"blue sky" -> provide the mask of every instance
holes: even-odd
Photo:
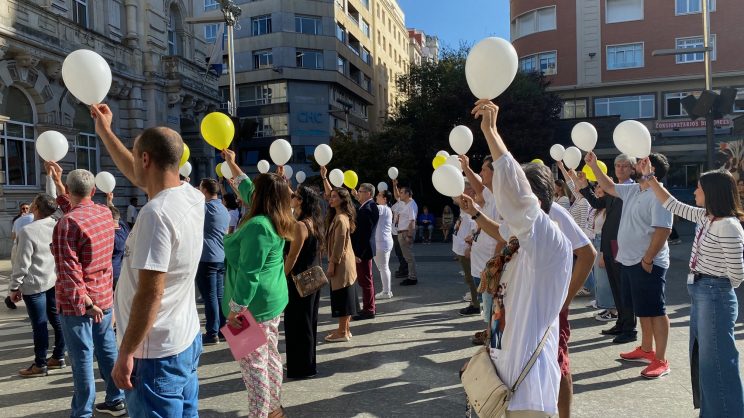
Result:
[[[407,27],[423,30],[427,35],[435,35],[439,37],[441,46],[457,49],[461,41],[473,44],[483,38],[490,36],[498,36],[509,40],[509,0],[397,0],[403,10]]]

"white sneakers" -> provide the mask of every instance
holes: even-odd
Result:
[[[375,295],[375,299],[390,299],[393,297],[393,293],[391,292],[380,292]]]

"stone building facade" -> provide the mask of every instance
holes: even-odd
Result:
[[[193,178],[212,175],[214,166],[214,152],[199,137],[198,128],[201,118],[219,106],[217,76],[205,73],[206,44],[202,34],[184,21],[198,7],[203,8],[203,0],[4,0],[0,6],[0,159],[0,258],[9,255],[11,220],[17,215],[21,202],[27,202],[44,189],[43,161],[36,155],[34,143],[40,133],[51,129],[63,133],[69,141],[69,153],[61,162],[63,169],[86,168],[93,172],[109,171],[116,176],[115,204],[124,210],[131,196],[138,196],[141,205],[145,201],[143,192],[134,188],[119,173],[97,137],[87,108],[67,91],[61,76],[61,66],[67,54],[81,48],[93,50],[105,58],[111,67],[113,79],[110,91],[104,101],[114,111],[114,131],[131,147],[133,140],[145,127],[163,125],[181,132],[192,153]],[[100,193],[94,199],[102,202],[104,198]]]

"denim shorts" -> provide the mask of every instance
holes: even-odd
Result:
[[[626,306],[631,303],[634,312],[637,317],[656,317],[665,315],[665,276],[667,269],[653,264],[651,273],[648,273],[642,268],[641,263],[631,266],[622,266],[621,271],[623,295],[623,302]]]

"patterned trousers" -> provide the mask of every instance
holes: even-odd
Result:
[[[278,328],[280,321],[280,315],[272,319],[258,324],[265,332],[268,342],[240,360],[241,371],[245,385],[248,391],[249,411],[249,418],[265,418],[273,411],[281,408],[281,388],[283,373],[281,356],[278,350]]]

